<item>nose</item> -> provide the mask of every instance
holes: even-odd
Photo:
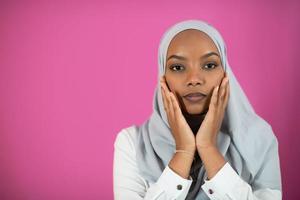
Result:
[[[201,70],[197,69],[193,69],[195,70],[191,70],[189,74],[188,72],[187,81],[187,85],[188,87],[193,86],[203,85],[204,84],[204,80],[203,75],[201,72],[198,72]]]

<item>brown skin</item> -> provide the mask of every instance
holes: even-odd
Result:
[[[189,153],[176,153],[168,165],[181,176],[187,178],[189,174],[190,169],[195,153],[199,154],[204,164],[209,179],[213,177],[222,167],[226,162],[223,156],[219,151],[217,147],[217,136],[223,119],[229,96],[229,79],[223,69],[221,63],[220,57],[215,55],[204,58],[203,56],[210,52],[214,52],[219,55],[218,51],[212,40],[204,33],[197,30],[190,29],[178,33],[172,40],[168,49],[167,56],[166,73],[161,79],[162,94],[165,110],[167,114],[169,124],[176,143],[176,149],[186,150]],[[184,118],[183,113],[192,114],[198,114],[208,111],[195,137],[192,131]],[[183,96],[192,92],[200,92],[207,95],[205,99],[197,103],[189,103]],[[176,58],[167,59],[173,55],[185,57],[180,59]]]
[[[214,52],[219,55],[218,50],[213,41],[204,33],[197,30],[190,29],[181,32],[173,38],[168,48],[167,54],[167,58],[173,55],[183,56],[186,60],[175,58],[167,59],[165,77],[171,91],[176,94],[183,112],[186,112],[190,114],[198,114],[208,109],[210,98],[213,88],[221,83],[224,73],[220,57],[213,55],[202,59],[201,57],[207,53]],[[204,99],[205,100],[195,104],[188,101],[182,97],[186,94],[192,92],[200,92],[205,94],[208,96]]]

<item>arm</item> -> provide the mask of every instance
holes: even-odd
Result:
[[[197,150],[202,160],[207,173],[207,178],[210,180],[206,180],[202,188],[210,199],[235,200],[281,200],[281,191],[279,190],[281,187],[278,152],[276,139],[272,142],[267,151],[263,156],[264,162],[257,174],[254,174],[253,181],[250,185],[241,178],[225,160],[225,159],[218,149],[216,142],[217,137],[224,115],[225,109],[227,105],[229,96],[229,80],[226,73],[222,81],[220,86],[215,87],[213,91],[208,111],[196,136],[196,144]]]
[[[126,199],[135,200],[140,200],[144,199],[146,200],[179,199],[185,199],[192,182],[191,178],[187,179],[179,175],[180,173],[184,176],[189,173],[189,167],[185,167],[178,162],[188,162],[189,157],[181,154],[182,153],[176,153],[171,161],[169,165],[174,169],[174,171],[168,166],[167,165],[157,182],[151,185],[140,175],[136,164],[135,149],[134,143],[126,130],[122,130],[117,136],[114,145],[114,159],[113,178],[114,200],[122,200]],[[179,174],[178,175],[175,171],[176,170]]]
[[[175,153],[168,166],[176,173],[182,177],[186,179],[191,176],[189,176],[191,166],[193,162],[195,152],[195,148],[191,150],[186,152],[192,152],[189,154],[183,152],[179,152]],[[184,164],[181,163],[186,163]]]
[[[211,147],[206,149],[199,149],[199,152],[204,164],[205,168],[207,172],[207,178],[202,186],[202,188],[210,199],[235,200],[282,200],[282,195],[280,190],[258,187],[253,190],[251,186],[241,178],[224,158],[221,154],[216,147]],[[267,155],[266,158],[270,162],[266,162],[266,164],[260,169],[263,171],[275,161],[277,157],[270,157],[273,155]],[[257,176],[256,185],[264,185],[258,182],[262,181]]]

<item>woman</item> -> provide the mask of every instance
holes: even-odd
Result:
[[[114,199],[136,200],[141,199],[189,199],[204,200],[208,199],[237,200],[281,200],[281,178],[278,151],[278,143],[270,125],[256,114],[236,79],[227,61],[225,44],[219,32],[213,27],[205,22],[197,20],[188,20],[173,25],[164,35],[159,46],[159,85],[156,89],[153,104],[153,114],[142,126],[132,126],[121,130],[115,139],[114,168]]]

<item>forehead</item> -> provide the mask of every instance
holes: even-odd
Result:
[[[183,48],[188,48],[193,49],[197,48],[198,49],[202,49],[206,51],[210,50],[218,52],[217,48],[212,39],[205,33],[199,30],[193,29],[189,29],[182,31],[175,35],[172,39],[169,45],[168,49],[168,53],[180,50]]]

